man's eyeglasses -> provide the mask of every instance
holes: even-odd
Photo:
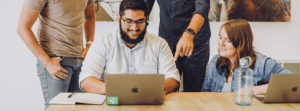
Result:
[[[145,26],[146,25],[146,21],[145,20],[141,20],[135,21],[130,19],[126,19],[124,20],[121,16],[121,19],[125,22],[123,23],[127,26],[130,26],[134,25],[135,22],[137,26],[140,27]]]

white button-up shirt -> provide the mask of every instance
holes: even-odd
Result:
[[[130,49],[121,38],[119,30],[115,30],[108,33],[109,34],[104,34],[103,37],[99,37],[95,39],[88,52],[83,63],[82,70],[79,77],[79,84],[85,79],[91,76],[93,76],[103,81],[105,80],[103,75],[106,74],[165,74],[165,78],[173,78],[179,82],[180,78],[178,70],[173,59],[173,56],[167,42],[162,38],[153,34],[146,33],[144,39],[139,43],[134,48]]]

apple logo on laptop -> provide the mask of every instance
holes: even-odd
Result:
[[[297,86],[292,88],[292,92],[297,92],[298,87]]]
[[[138,91],[138,88],[136,87],[134,88],[132,88],[132,92],[135,93],[139,92]]]

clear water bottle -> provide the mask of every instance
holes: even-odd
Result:
[[[251,57],[247,56],[248,57],[241,58],[239,62],[240,63],[240,67],[235,70],[234,73],[234,94],[235,94],[234,98],[235,104],[243,106],[247,106],[251,105],[252,101],[253,93],[253,70],[248,67],[251,65],[252,61]],[[247,58],[249,59],[249,63],[248,64]]]

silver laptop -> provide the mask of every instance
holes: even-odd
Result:
[[[164,96],[164,91],[165,75],[163,74],[105,74],[105,84],[106,88],[107,104],[110,105],[159,105],[163,104]]]
[[[298,89],[300,86],[300,74],[272,74],[270,80],[267,90],[266,95],[255,95],[253,96],[264,103],[299,103],[300,101],[300,89]]]

